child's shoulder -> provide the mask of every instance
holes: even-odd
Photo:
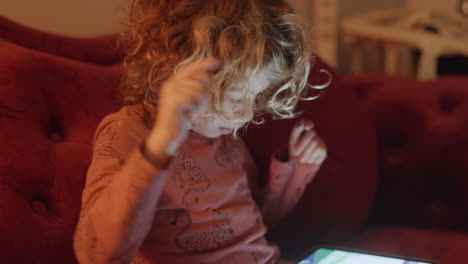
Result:
[[[148,127],[147,121],[144,108],[142,104],[136,104],[132,105],[127,105],[122,107],[118,113],[124,118],[128,120],[128,121],[135,122],[139,125],[143,126]]]
[[[119,111],[106,115],[101,122],[100,126],[116,125],[122,128],[137,130],[143,131],[147,131],[151,128],[147,121],[144,108],[141,104],[135,104],[133,105],[124,105]]]
[[[100,122],[95,131],[93,141],[94,151],[98,151],[96,155],[116,155],[116,152],[120,157],[121,153],[128,152],[133,148],[135,144],[139,144],[148,134],[151,130],[146,125],[144,121],[145,113],[144,108],[140,105],[125,105],[118,111],[106,115]]]

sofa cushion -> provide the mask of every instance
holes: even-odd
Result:
[[[324,140],[328,147],[328,157],[314,180],[307,188],[298,206],[288,218],[273,231],[270,238],[279,244],[286,255],[296,255],[314,244],[346,238],[358,230],[364,224],[372,206],[378,177],[376,136],[372,122],[350,87],[344,86],[339,77],[330,67],[317,59],[309,78],[309,83],[315,85],[322,84],[328,80],[327,75],[319,71],[326,68],[332,75],[332,84],[324,92],[322,96],[314,101],[304,101],[300,103],[299,110],[303,111],[303,115],[298,118],[287,120],[267,120],[265,124],[257,127],[253,126],[248,129],[245,138],[247,144],[261,170],[265,176],[271,152],[286,146],[292,126],[302,118],[313,120],[319,134]]]
[[[395,77],[386,77],[363,74],[344,78],[347,85],[353,87],[374,121],[379,139],[381,172],[381,179],[378,192],[378,199],[372,221],[376,223],[407,225],[456,231],[468,231],[468,78],[461,76],[448,76],[429,81],[420,81]]]
[[[121,72],[120,66],[104,67],[57,57],[15,45],[8,41],[0,40],[0,146],[0,241],[0,263],[73,263],[72,236],[80,208],[81,192],[84,186],[86,171],[91,159],[91,142],[95,128],[102,118],[110,112],[117,110],[119,100],[116,92]]]
[[[358,236],[346,242],[340,243],[341,247],[378,253],[405,257],[409,257],[435,261],[445,264],[465,264],[467,261],[466,250],[468,243],[468,234],[464,233],[444,232],[440,231],[410,228],[383,226],[376,226],[367,230]]]

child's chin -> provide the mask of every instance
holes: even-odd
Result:
[[[214,134],[206,135],[204,136],[211,139],[215,139],[223,135],[222,133],[212,133]]]
[[[194,132],[197,134],[203,137],[211,139],[215,139],[223,135],[221,132],[215,133],[216,132],[210,133],[204,133]]]

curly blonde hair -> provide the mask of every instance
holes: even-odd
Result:
[[[318,96],[304,97],[306,87],[321,89],[327,86],[311,86],[307,84],[312,59],[312,47],[310,31],[287,3],[281,0],[134,0],[130,3],[127,29],[121,34],[120,43],[127,55],[124,60],[126,75],[121,87],[124,104],[143,103],[148,122],[154,122],[156,114],[158,98],[158,90],[162,83],[174,72],[182,66],[209,56],[214,56],[222,61],[221,69],[212,76],[212,89],[210,94],[211,110],[227,119],[248,122],[254,119],[257,114],[270,113],[276,118],[291,118],[297,115],[294,111],[299,99],[311,100]],[[244,92],[244,107],[241,115],[233,113],[224,104],[226,91],[233,87],[241,87]],[[263,74],[271,85],[255,98],[250,98],[248,91],[248,80],[256,74]]]

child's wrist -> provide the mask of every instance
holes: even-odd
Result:
[[[145,158],[149,161],[155,166],[159,168],[167,168],[171,159],[171,157],[167,152],[168,146],[164,146],[163,141],[158,140],[158,141],[153,140],[149,138],[144,142],[142,151]]]

